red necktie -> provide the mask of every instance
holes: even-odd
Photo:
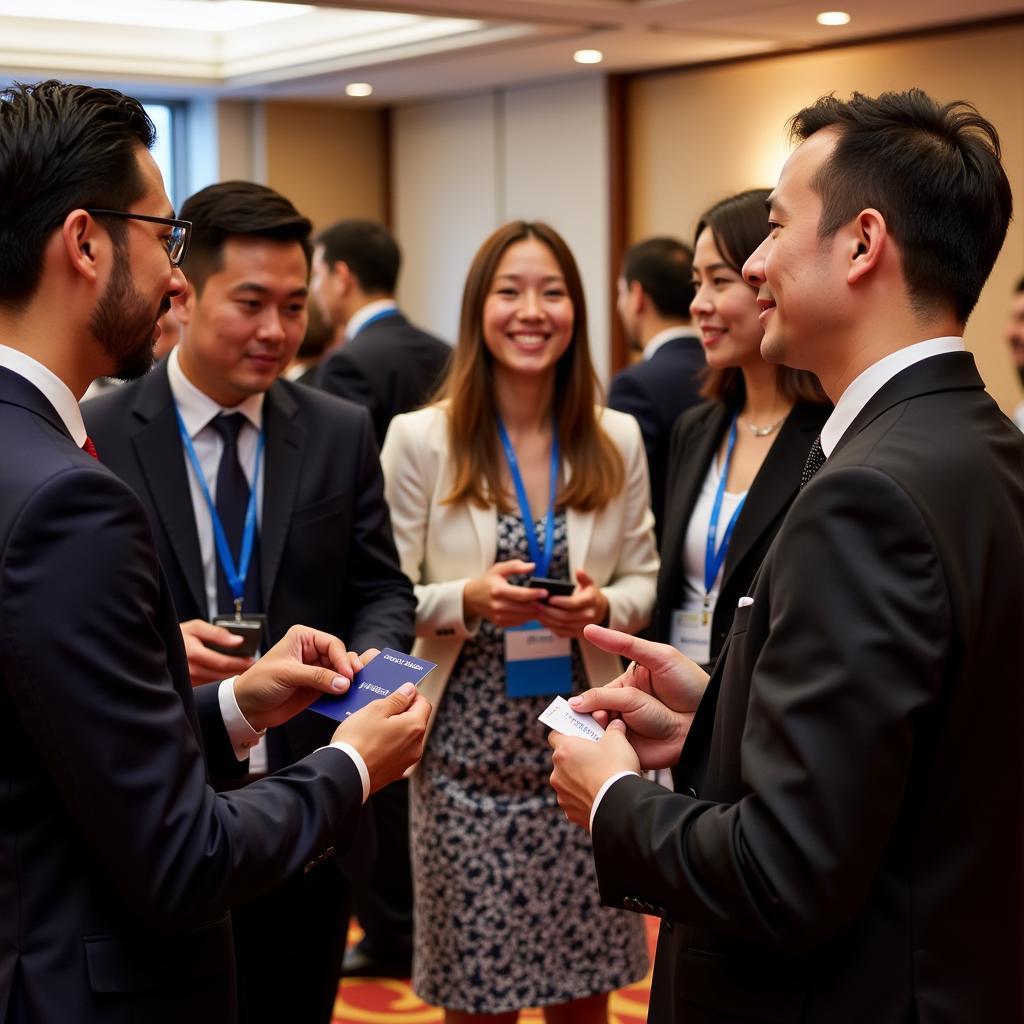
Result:
[[[95,459],[99,458],[97,450],[92,439],[87,436],[82,446],[83,450]]]

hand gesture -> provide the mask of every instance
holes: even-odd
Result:
[[[558,637],[580,639],[587,624],[603,622],[609,614],[609,602],[591,577],[583,569],[575,572],[578,587],[572,595],[564,597],[558,596],[551,597],[535,617]]]
[[[515,627],[537,618],[543,599],[547,597],[547,591],[513,585],[508,582],[509,576],[527,574],[533,571],[535,563],[516,560],[497,562],[480,577],[467,582],[463,592],[463,602],[464,616],[467,620],[478,617],[486,619],[501,627]]]
[[[242,644],[244,639],[223,627],[216,626],[202,619],[193,619],[180,623],[191,679],[192,687],[240,675],[255,663],[252,657],[226,655],[213,650],[206,646],[207,641],[229,648]]]

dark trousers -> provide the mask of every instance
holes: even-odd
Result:
[[[295,875],[279,887],[235,909],[232,914],[238,974],[240,1021],[245,1024],[331,1024],[346,942],[351,896],[350,885],[334,861],[327,861],[308,872]]]

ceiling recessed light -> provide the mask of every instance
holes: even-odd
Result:
[[[843,26],[848,24],[851,20],[850,14],[844,11],[827,11],[819,13],[816,17],[817,23],[824,26]]]
[[[597,64],[603,61],[603,55],[602,51],[594,49],[582,49],[575,52],[573,56],[574,61],[581,64]]]
[[[373,87],[370,83],[357,82],[346,85],[345,91],[348,96],[353,97],[369,97],[373,92]]]

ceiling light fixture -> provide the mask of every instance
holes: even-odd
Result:
[[[573,56],[575,62],[581,64],[597,64],[602,62],[604,58],[602,51],[594,49],[582,49],[576,51]]]
[[[355,82],[346,85],[345,90],[346,94],[351,97],[369,97],[373,92],[373,85],[363,82]]]
[[[827,11],[819,13],[816,17],[817,23],[823,26],[835,27],[847,25],[851,20],[850,14],[844,11]]]

